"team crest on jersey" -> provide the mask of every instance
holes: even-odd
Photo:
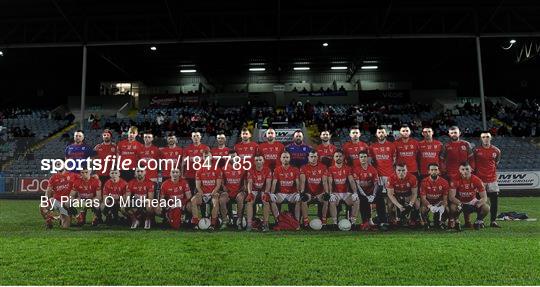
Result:
[[[492,154],[493,158],[496,158],[497,154],[495,152]]]
[[[461,146],[462,151],[463,150],[466,150],[466,147],[465,146]]]

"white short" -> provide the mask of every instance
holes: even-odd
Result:
[[[290,202],[294,202],[299,201],[299,194],[297,193],[288,194],[284,193],[276,193],[276,197],[275,201],[279,201],[281,202],[285,201]]]
[[[476,198],[475,198],[469,202],[465,202],[467,203],[463,202],[462,204],[470,205],[475,206],[476,204],[479,200]]]
[[[62,206],[60,201],[55,199],[51,199],[50,201],[52,205],[52,209],[50,205],[48,208],[48,209],[59,212],[60,214],[68,216],[69,214],[67,210]]]
[[[330,199],[331,202],[335,202],[344,201],[350,197],[352,195],[349,193],[332,193]]]
[[[382,193],[386,194],[387,192],[386,186],[387,186],[388,181],[388,177],[386,176],[380,176],[379,179],[379,185],[383,188],[381,189]]]
[[[484,183],[484,187],[487,193],[488,192],[498,192],[500,191],[499,186],[497,181],[493,182],[487,183]]]

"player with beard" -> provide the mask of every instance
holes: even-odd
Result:
[[[499,187],[497,181],[496,169],[501,158],[501,150],[491,144],[492,137],[490,132],[486,131],[481,133],[480,137],[481,139],[481,146],[474,148],[475,175],[479,177],[483,181],[490,203],[490,227],[500,228],[496,221],[495,222],[498,210],[498,203]]]
[[[451,217],[450,226],[460,230],[459,217],[460,214],[463,210],[465,222],[465,227],[469,228],[473,227],[470,221],[470,213],[477,212],[477,219],[474,225],[474,229],[479,229],[484,227],[483,218],[490,212],[490,207],[487,203],[487,195],[482,180],[476,176],[472,174],[472,170],[470,164],[465,162],[459,166],[460,177],[453,180],[450,185],[449,196]]]
[[[105,129],[102,134],[103,142],[98,144],[94,147],[94,151],[96,155],[96,158],[101,160],[102,165],[102,169],[98,170],[97,173],[102,184],[104,184],[108,178],[109,172],[110,172],[112,163],[110,162],[107,163],[107,167],[104,167],[107,156],[114,157],[117,153],[117,148],[116,143],[112,142],[112,133],[109,129]]]
[[[309,153],[308,164],[303,166],[300,170],[300,192],[302,201],[301,204],[301,210],[303,219],[303,223],[305,228],[309,227],[308,208],[310,204],[317,204],[321,210],[321,220],[323,225],[326,225],[327,221],[326,216],[328,212],[328,203],[329,195],[327,181],[327,169],[323,164],[318,161],[318,152],[313,150]]]
[[[254,157],[256,153],[257,155],[258,149],[258,144],[251,141],[251,132],[246,128],[241,129],[241,142],[236,144],[235,144],[234,148],[238,156],[242,159],[242,163],[249,162],[253,165]]]
[[[118,143],[117,150],[118,159],[122,161],[127,163],[127,160],[130,160],[131,162],[127,170],[121,170],[121,177],[127,181],[129,181],[134,178],[134,174],[139,158],[143,145],[135,139],[138,135],[138,130],[136,126],[131,126],[128,131],[128,138],[123,140]]]
[[[182,161],[183,149],[178,146],[178,142],[177,138],[173,133],[169,133],[167,137],[167,146],[160,148],[160,152],[161,156],[165,163],[162,168],[161,173],[163,180],[163,182],[170,177],[170,171],[176,168],[180,169],[181,167],[179,161]]]
[[[110,179],[106,181],[102,188],[103,202],[103,213],[106,219],[105,222],[107,225],[111,225],[114,223],[119,223],[119,212],[121,212],[128,217],[128,216],[124,208],[120,206],[120,198],[125,198],[127,190],[127,182],[120,177],[120,171],[113,169],[109,173]]]
[[[444,223],[449,211],[447,202],[448,202],[449,183],[444,178],[440,177],[440,172],[438,164],[434,163],[430,163],[428,166],[428,170],[429,176],[424,178],[421,182],[419,192],[421,200],[421,205],[422,223],[426,228],[430,228],[429,221],[429,213],[432,212],[434,219],[435,227],[440,227],[443,229],[447,228]]]
[[[215,167],[212,162],[212,153],[208,150],[202,151],[202,158],[199,165],[195,163],[195,167],[197,170],[195,174],[195,180],[196,192],[191,200],[193,213],[192,223],[196,226],[198,224],[200,217],[200,210],[205,204],[210,203],[212,204],[211,217],[211,229],[215,229],[218,221],[218,215],[220,208],[219,201],[220,191],[222,187],[222,179],[223,175],[221,169]]]
[[[280,161],[281,159],[281,165],[276,168],[273,173],[273,177],[271,189],[271,200],[277,204],[288,203],[289,205],[289,211],[292,215],[293,211],[291,209],[294,205],[294,214],[296,219],[300,221],[300,215],[299,172],[298,168],[291,165],[291,156],[289,152],[285,151],[281,154]],[[279,209],[274,215],[277,219],[279,215]]]
[[[215,160],[219,160],[218,165],[219,167],[223,167],[226,161],[225,157],[229,156],[229,148],[226,146],[227,140],[225,133],[221,131],[217,133],[216,138],[217,146],[211,149],[211,152]]]
[[[387,186],[387,196],[391,203],[390,213],[393,218],[392,222],[396,222],[398,211],[400,215],[400,223],[404,224],[407,216],[413,211],[417,210],[419,207],[416,200],[417,199],[418,189],[417,179],[415,176],[408,172],[406,164],[401,163],[396,164],[396,173],[390,177]],[[415,225],[414,218],[418,213],[414,212],[409,219],[409,225]]]
[[[236,203],[236,222],[234,222],[237,226],[238,230],[242,230],[242,223],[244,208],[244,200],[246,196],[246,183],[245,179],[246,175],[246,171],[243,166],[236,166],[230,162],[222,168],[223,176],[223,185],[222,192],[220,195],[220,209],[222,220],[221,229],[226,229],[228,222],[228,203]],[[232,159],[237,158],[238,156],[235,150],[230,150],[228,155]]]
[[[358,167],[354,167],[352,173],[355,184],[355,188],[353,191],[357,193],[360,200],[360,210],[362,218],[362,223],[360,226],[360,230],[376,229],[376,228],[371,219],[371,204],[376,203],[377,215],[380,223],[379,224],[381,230],[386,230],[386,208],[383,195],[380,188],[379,183],[380,182],[377,171],[368,161],[368,153],[362,150],[359,154],[359,158],[361,165]]]
[[[308,163],[308,158],[309,152],[313,149],[302,141],[304,137],[302,131],[298,130],[293,134],[293,142],[286,146],[285,149],[290,155],[290,165],[296,168],[299,168]]]
[[[191,192],[188,184],[186,180],[181,178],[180,169],[172,169],[170,173],[171,177],[162,183],[159,196],[160,200],[175,201],[173,206],[168,205],[165,207],[157,206],[154,213],[162,216],[164,223],[167,222],[174,229],[179,229],[181,224],[181,217],[183,211],[191,212],[191,205],[190,201],[191,197]],[[180,201],[177,204],[176,200]]]
[[[411,128],[407,125],[402,125],[400,129],[400,138],[395,141],[394,144],[396,148],[396,162],[405,164],[409,173],[413,174],[414,176],[418,176],[418,166],[417,162],[418,150],[418,141],[411,137]]]
[[[268,224],[271,204],[274,214],[277,214],[277,207],[275,203],[270,203],[270,190],[272,183],[272,173],[269,167],[264,164],[264,157],[259,154],[255,156],[255,167],[247,172],[247,195],[246,199],[247,205],[247,224],[246,231],[251,231],[252,229],[253,218],[255,213],[255,204],[263,204],[263,232],[269,231],[269,227]]]
[[[469,142],[460,139],[460,130],[457,126],[453,126],[449,128],[448,133],[450,138],[450,142],[446,143],[443,147],[442,153],[443,161],[445,165],[446,173],[450,182],[460,178],[460,164],[466,162],[470,164],[472,169],[474,169],[474,161],[473,163],[474,156],[473,151]]]
[[[53,222],[54,218],[51,211],[56,211],[60,213],[60,226],[63,228],[69,228],[71,223],[71,215],[73,214],[68,204],[61,202],[68,200],[71,190],[72,192],[74,179],[77,175],[70,173],[65,169],[64,169],[54,174],[50,177],[48,186],[45,195],[48,203],[40,205],[40,212],[45,221],[45,225],[49,229],[53,227]]]
[[[377,127],[376,133],[377,141],[371,144],[369,148],[369,152],[374,166],[377,170],[379,178],[379,186],[381,186],[383,194],[386,194],[386,187],[388,180],[388,178],[394,174],[394,166],[396,158],[396,149],[393,143],[387,140],[387,130],[383,127]]]
[[[131,220],[131,229],[135,229],[139,226],[142,219],[144,219],[144,229],[151,229],[151,221],[153,218],[153,208],[147,203],[152,200],[153,200],[154,196],[155,189],[155,184],[149,180],[146,179],[146,173],[144,169],[137,168],[135,174],[135,178],[129,181],[126,192],[126,197],[128,200],[135,199],[140,199],[144,202],[144,206],[133,206],[129,208],[126,208],[128,214]]]
[[[355,190],[355,184],[351,168],[344,163],[344,152],[338,149],[334,154],[333,160],[335,164],[328,169],[328,187],[330,194],[329,205],[329,209],[333,222],[331,229],[336,229],[338,221],[338,213],[337,206],[344,202],[351,210],[348,218],[353,226],[356,222],[359,208],[359,199],[358,194],[351,192]]]
[[[158,161],[161,157],[161,153],[158,147],[153,144],[153,135],[151,131],[147,131],[143,133],[143,138],[144,144],[140,151],[139,155],[141,162],[141,166],[145,167],[146,173],[146,178],[153,182],[157,185],[158,179]],[[153,161],[157,164],[155,169],[152,163],[148,166],[151,161]]]
[[[284,150],[284,145],[276,140],[276,131],[272,128],[268,128],[265,133],[266,137],[266,141],[259,144],[259,150],[260,154],[264,157],[264,162],[265,166],[269,168],[272,172],[275,168],[275,167],[280,165],[280,157]]]
[[[321,144],[317,146],[316,150],[319,158],[319,161],[323,164],[328,168],[329,167],[333,164],[332,159],[333,161],[333,156],[336,150],[336,146],[332,144],[331,143],[331,135],[329,131],[325,130],[320,133]]]
[[[77,160],[93,157],[95,153],[93,149],[85,144],[84,141],[85,136],[82,130],[77,130],[74,134],[74,142],[65,148],[65,160],[72,159],[76,161],[75,166],[71,167],[67,167],[68,171],[75,173],[79,173],[79,172],[83,165],[87,165],[83,162],[77,162]]]
[[[359,151],[368,151],[369,147],[367,144],[360,140],[361,133],[358,126],[353,126],[350,130],[349,137],[350,135],[350,141],[346,142],[342,147],[344,154],[346,162],[349,166],[355,167],[360,166],[360,162],[358,158]]]
[[[80,177],[74,179],[73,188],[70,194],[71,199],[81,202],[81,209],[76,218],[79,226],[86,224],[86,214],[88,208],[92,210],[94,214],[92,222],[92,226],[96,226],[100,223],[102,223],[101,212],[101,204],[102,198],[101,183],[99,179],[91,176],[90,170],[84,168],[80,172]],[[91,207],[86,207],[86,203],[91,203]]]
[[[418,152],[419,172],[422,179],[430,175],[429,170],[429,164],[435,164],[439,166],[442,148],[443,146],[441,142],[433,138],[433,129],[430,127],[424,127],[422,130],[422,134],[424,139],[418,143]]]
[[[194,167],[194,165],[201,166],[204,160],[203,157],[203,153],[210,152],[210,148],[206,145],[201,143],[201,133],[196,131],[191,133],[192,144],[191,144],[184,148],[184,158],[182,161],[182,173],[187,181],[191,189],[194,193],[198,192],[195,189],[195,175],[197,171]]]

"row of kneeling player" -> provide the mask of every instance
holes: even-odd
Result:
[[[333,158],[334,163],[329,169],[319,162],[317,151],[311,151],[308,158],[308,163],[300,169],[290,166],[290,154],[284,151],[280,157],[281,165],[272,172],[264,164],[264,157],[260,155],[255,156],[253,169],[246,171],[211,167],[198,169],[194,180],[184,179],[178,169],[171,170],[171,177],[164,180],[160,186],[145,178],[145,170],[136,170],[134,179],[128,182],[124,181],[117,170],[112,170],[109,178],[102,184],[89,170],[83,170],[79,175],[65,171],[52,175],[41,209],[47,227],[51,228],[55,219],[51,211],[56,211],[62,227],[69,227],[74,216],[79,226],[85,224],[87,210],[92,210],[94,214],[92,225],[100,225],[104,216],[106,224],[130,224],[134,230],[144,223],[144,229],[150,229],[157,216],[162,217],[164,225],[177,229],[184,225],[198,228],[200,219],[210,219],[210,229],[224,229],[231,225],[240,230],[244,229],[251,231],[254,225],[264,231],[269,230],[269,219],[272,214],[275,223],[279,224],[281,206],[285,205],[303,227],[308,228],[310,221],[308,210],[311,205],[317,205],[317,216],[324,228],[336,230],[340,211],[353,227],[360,230],[378,229],[387,230],[389,226],[402,225],[460,229],[459,216],[464,212],[465,226],[472,227],[470,213],[478,213],[474,226],[477,230],[484,226],[483,220],[490,210],[487,200],[485,184],[472,173],[469,163],[463,163],[459,168],[460,176],[449,182],[440,176],[439,165],[429,164],[429,175],[420,181],[408,171],[406,165],[397,163],[393,176],[380,179],[375,168],[369,164],[367,152],[361,151],[358,155],[360,165],[352,168],[344,164],[344,157],[342,151],[336,151]],[[262,220],[254,219],[258,209],[262,209]],[[376,208],[377,217],[372,218],[372,208]],[[208,151],[203,155],[211,161],[211,155]],[[358,212],[361,216],[361,223],[357,226]],[[432,225],[429,219],[430,213],[434,215]],[[490,186],[489,190],[498,190]]]

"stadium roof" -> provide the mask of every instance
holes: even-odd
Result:
[[[40,0],[18,0],[0,2],[0,47],[65,46],[86,44],[91,45],[149,44],[154,43],[214,43],[225,42],[352,39],[409,37],[437,37],[442,38],[483,36],[487,37],[504,36],[538,36],[540,25],[540,4],[536,1],[428,1],[347,1],[343,0],[325,1],[304,0],[300,1],[221,1],[217,0],[199,1],[174,1],[170,0],[156,1]]]

